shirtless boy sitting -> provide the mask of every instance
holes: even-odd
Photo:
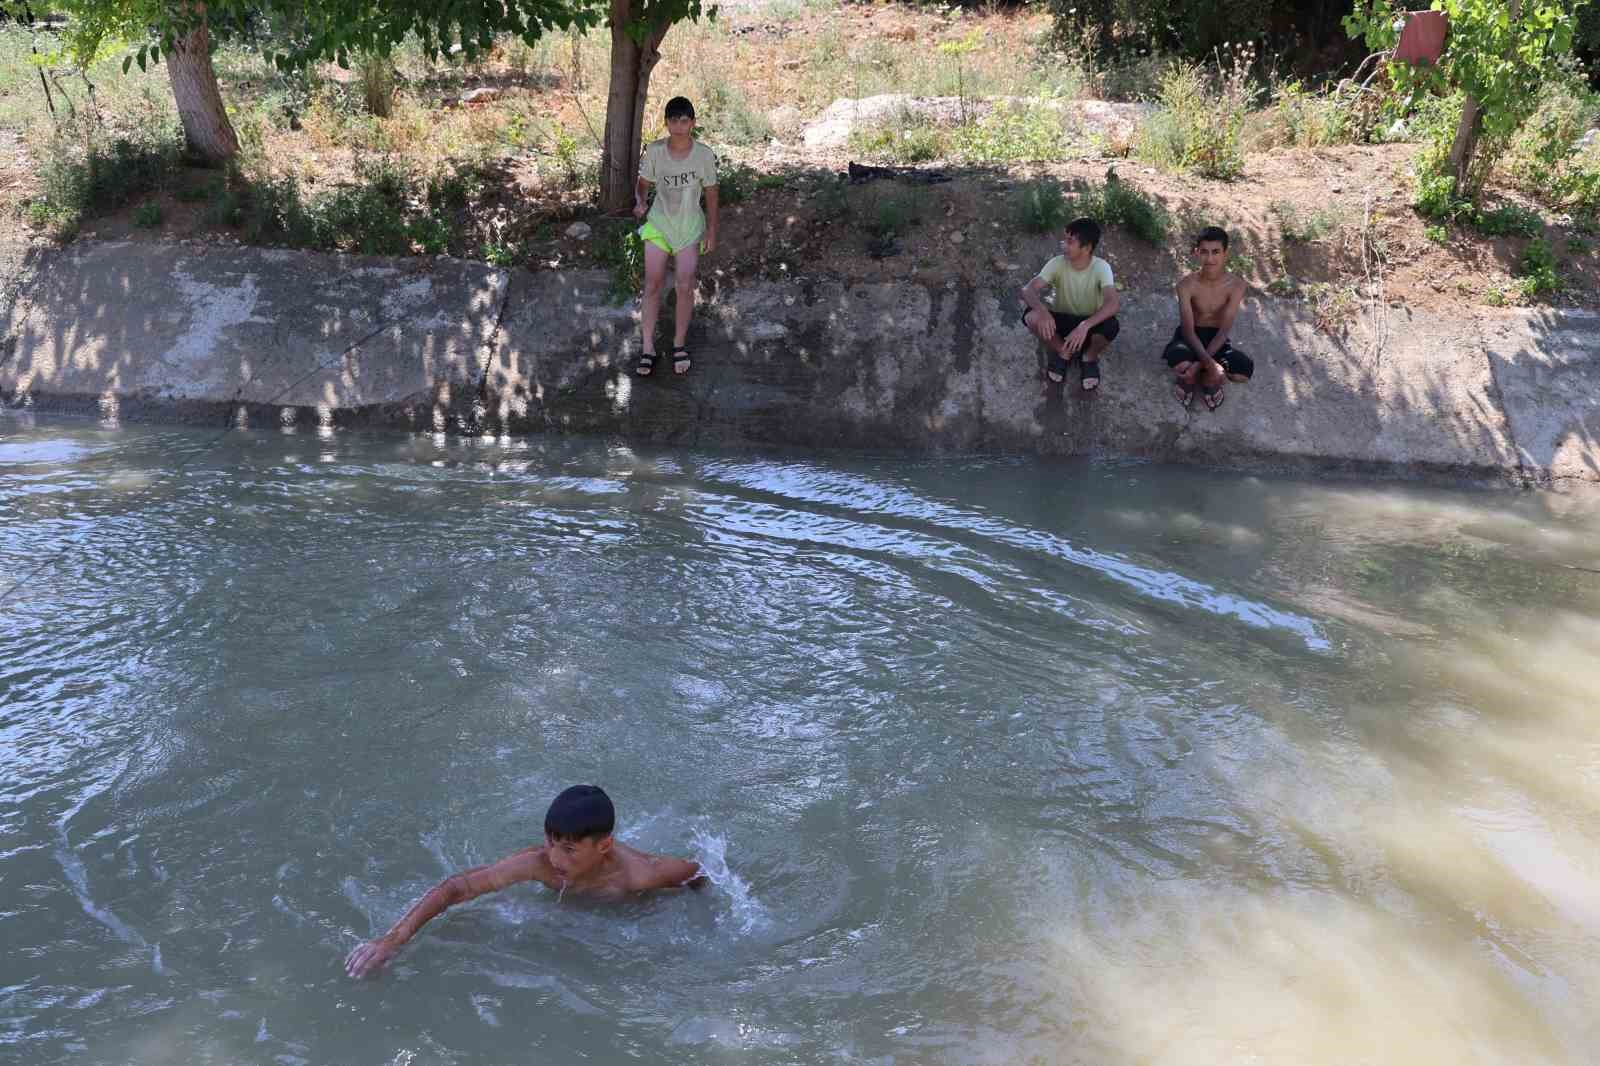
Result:
[[[360,978],[380,968],[428,922],[449,907],[520,882],[536,881],[554,889],[613,899],[653,890],[683,887],[698,889],[708,883],[697,862],[648,854],[613,840],[615,814],[611,799],[598,786],[580,785],[567,788],[552,802],[545,817],[545,845],[523,849],[492,864],[458,872],[425,893],[387,933],[352,950],[345,963],[348,976]]]
[[[1249,380],[1253,373],[1253,360],[1229,344],[1229,333],[1246,291],[1243,279],[1224,270],[1229,239],[1227,232],[1219,227],[1206,227],[1197,235],[1193,250],[1201,268],[1185,276],[1176,286],[1180,323],[1163,355],[1176,376],[1175,396],[1183,407],[1190,408],[1197,388],[1207,408],[1214,411],[1224,403],[1223,379],[1241,383]]]

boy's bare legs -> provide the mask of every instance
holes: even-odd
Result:
[[[1238,374],[1227,374],[1219,362],[1213,361],[1209,366],[1200,360],[1179,363],[1173,367],[1178,397],[1182,403],[1184,393],[1192,394],[1195,390],[1206,389],[1219,389],[1226,380],[1241,383],[1248,381],[1248,377]]]
[[[641,309],[642,346],[641,350],[644,356],[655,356],[655,329],[659,314],[661,293],[664,286],[669,254],[652,241],[644,241],[645,275]],[[636,371],[642,376],[649,375],[653,371],[642,365]]]
[[[1054,319],[1046,312],[1027,310],[1024,317],[1024,323],[1035,336],[1039,340],[1053,353],[1069,361],[1071,357],[1065,351],[1065,339],[1058,335],[1046,336],[1043,323],[1047,320],[1054,327]],[[1052,385],[1060,385],[1064,379],[1053,378],[1047,368],[1044,375],[1043,391],[1047,393]]]
[[[675,289],[674,372],[678,374],[686,373],[690,368],[690,360],[684,351],[687,339],[687,334],[694,303],[699,249],[698,242],[677,251],[674,257]]]
[[[1101,356],[1108,346],[1109,342],[1104,336],[1091,332],[1080,353],[1080,357],[1086,366],[1097,364]],[[1092,388],[1083,391],[1094,391],[1098,388],[1098,384]]]

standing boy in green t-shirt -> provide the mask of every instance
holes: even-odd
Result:
[[[1061,244],[1062,254],[1052,258],[1020,292],[1023,308],[1022,322],[1052,351],[1046,373],[1049,384],[1063,383],[1071,358],[1078,355],[1081,365],[1081,388],[1085,393],[1097,389],[1100,378],[1099,359],[1121,328],[1116,315],[1121,303],[1110,265],[1094,254],[1101,236],[1100,224],[1089,218],[1079,218],[1066,225]],[[1047,305],[1040,296],[1045,289],[1053,290],[1051,302]]]
[[[654,334],[669,257],[673,260],[675,271],[676,310],[672,360],[675,374],[688,372],[692,361],[685,343],[695,295],[696,273],[699,257],[715,250],[718,224],[718,187],[717,158],[710,148],[693,138],[695,115],[691,101],[679,95],[666,102],[665,115],[669,136],[649,144],[643,153],[636,188],[635,217],[647,219],[638,232],[644,241],[645,274],[641,313],[642,335],[641,355],[634,370],[641,376],[652,374],[656,358]],[[653,187],[655,196],[647,211],[646,198]],[[703,192],[706,209],[700,209]]]

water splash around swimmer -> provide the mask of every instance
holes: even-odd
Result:
[[[770,924],[770,916],[766,908],[753,894],[749,882],[730,869],[726,859],[727,837],[696,828],[691,838],[692,851],[700,865],[702,873],[727,897],[731,916],[741,934],[749,934]]]

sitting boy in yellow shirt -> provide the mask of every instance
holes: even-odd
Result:
[[[1022,322],[1053,352],[1045,373],[1050,383],[1063,383],[1071,358],[1077,355],[1081,364],[1081,388],[1085,393],[1097,389],[1100,379],[1099,359],[1121,328],[1116,315],[1121,303],[1110,265],[1095,254],[1102,233],[1099,224],[1090,218],[1079,218],[1065,225],[1061,242],[1062,254],[1052,258],[1020,292],[1023,308]],[[1052,290],[1052,302],[1047,306],[1040,294],[1047,288]]]

